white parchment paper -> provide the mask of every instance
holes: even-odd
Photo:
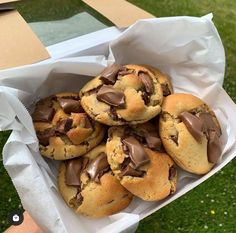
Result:
[[[56,233],[97,232],[101,233],[114,232],[134,232],[137,227],[139,220],[147,216],[166,205],[206,180],[233,159],[236,154],[236,123],[234,118],[236,114],[236,106],[222,87],[224,75],[225,59],[224,50],[218,34],[211,20],[212,14],[200,18],[194,17],[176,17],[145,20],[139,21],[125,31],[116,39],[110,42],[109,51],[102,45],[104,51],[99,55],[57,59],[52,59],[44,63],[0,71],[0,130],[12,129],[12,133],[3,150],[3,162],[18,192],[24,208],[29,212],[44,231]],[[159,68],[171,77],[175,92],[191,93],[203,99],[215,112],[220,122],[223,133],[221,140],[223,148],[222,157],[213,169],[207,174],[203,176],[199,176],[188,173],[179,169],[178,185],[176,194],[159,202],[144,202],[136,197],[128,208],[118,214],[98,220],[91,220],[75,214],[64,202],[57,189],[57,172],[58,162],[43,158],[39,155],[37,139],[29,112],[37,100],[57,92],[66,91],[78,91],[92,77],[98,74],[109,64],[114,62],[148,64]],[[104,56],[109,52],[109,57]]]

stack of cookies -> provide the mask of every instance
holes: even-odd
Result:
[[[58,182],[59,191],[67,204],[77,213],[93,218],[99,218],[116,213],[127,207],[135,195],[145,201],[159,201],[174,193],[177,185],[177,166],[189,172],[196,174],[205,174],[214,166],[221,154],[220,138],[221,134],[220,126],[214,113],[202,100],[190,94],[173,94],[172,86],[168,77],[155,68],[145,65],[122,65],[114,64],[90,81],[77,93],[61,93],[53,95],[39,101],[36,105],[32,116],[40,147],[40,153],[49,158],[62,161],[59,169]]]

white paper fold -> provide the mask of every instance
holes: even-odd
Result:
[[[3,162],[18,192],[24,207],[33,217],[45,232],[64,232],[68,233],[85,232],[97,233],[118,232],[134,232],[137,227],[139,220],[147,216],[181,196],[207,179],[233,159],[236,154],[236,123],[233,118],[236,114],[235,104],[226,93],[221,86],[223,82],[225,61],[224,50],[218,34],[211,20],[212,14],[200,18],[192,17],[178,17],[143,20],[139,21],[121,34],[118,38],[110,42],[109,51],[102,41],[100,48],[97,37],[96,44],[99,54],[95,52],[95,56],[87,56],[86,51],[90,54],[87,44],[88,36],[84,43],[86,50],[83,57],[68,58],[74,45],[75,51],[77,47],[71,39],[71,44],[65,43],[64,52],[67,45],[69,53],[64,53],[62,59],[52,59],[46,62],[8,70],[0,71],[0,99],[1,103],[0,116],[0,130],[12,129],[13,131],[3,150]],[[91,220],[75,214],[64,202],[57,189],[57,172],[58,162],[43,158],[39,155],[37,139],[33,127],[32,121],[27,110],[31,111],[34,104],[38,99],[57,92],[66,91],[77,91],[93,76],[97,75],[109,64],[114,62],[148,64],[159,68],[170,76],[173,83],[175,92],[191,93],[201,98],[211,106],[218,118],[222,128],[222,136],[223,154],[221,159],[215,167],[207,174],[203,176],[197,176],[186,172],[179,169],[178,185],[176,194],[160,202],[144,202],[137,198],[123,211],[115,215],[98,220]],[[97,33],[92,33],[92,41]],[[67,75],[61,73],[72,73]]]

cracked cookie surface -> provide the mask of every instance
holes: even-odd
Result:
[[[221,147],[219,137],[220,139],[221,131],[220,126],[214,113],[202,100],[190,94],[183,94],[180,93],[176,94],[170,95],[165,98],[162,107],[162,111],[159,122],[159,133],[166,151],[175,161],[180,167],[187,171],[197,174],[205,174],[214,166],[221,154]]]
[[[122,66],[115,64],[105,69],[99,76],[98,76],[86,84],[80,91],[81,104],[90,117],[97,121],[107,125],[115,125],[136,124],[146,122],[160,113],[163,96],[162,89],[160,84],[153,73],[148,69],[143,66],[135,65],[126,65]]]
[[[109,163],[113,172],[120,181],[123,186],[132,193],[142,199],[148,201],[155,201],[163,199],[176,191],[177,173],[175,165],[173,161],[163,150],[161,141],[155,129],[155,126],[148,122],[140,125],[125,126],[127,127],[115,126],[111,127],[108,132],[108,140],[106,145],[108,160]]]
[[[84,111],[80,104],[79,93],[60,93],[48,97],[37,102],[35,109],[32,115],[33,122],[39,142],[40,153],[46,157],[57,160],[64,160],[83,155],[101,142],[105,134],[105,127],[91,119]]]
[[[118,212],[127,207],[134,196],[124,188],[111,172],[110,167],[107,161],[106,150],[105,143],[94,148],[88,153],[81,157],[66,161],[62,163],[59,170],[58,183],[59,190],[68,206],[74,209],[75,212],[91,218],[101,218]]]

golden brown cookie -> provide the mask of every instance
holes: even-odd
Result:
[[[42,155],[55,160],[64,160],[79,156],[84,154],[100,143],[105,134],[105,130],[104,126],[93,120],[86,114],[80,104],[79,95],[78,93],[61,93],[59,94],[53,95],[41,100],[37,103],[34,111],[32,117],[37,136],[40,144],[39,148]]]
[[[158,69],[148,65],[143,65],[147,68],[154,74],[158,81],[161,85],[162,90],[163,92],[163,96],[165,97],[171,94],[173,94],[173,88],[171,83],[170,78],[169,76],[163,73],[159,70]]]
[[[221,134],[220,126],[214,113],[202,100],[190,94],[174,94],[166,97],[162,106],[162,111],[159,123],[159,132],[164,146],[169,155],[173,158],[178,165],[185,170],[197,174],[205,174],[210,170],[217,161],[221,154],[221,147],[219,138]]]
[[[113,125],[136,124],[146,122],[160,113],[163,96],[161,85],[150,70],[142,66],[136,65],[126,65],[122,66],[115,64],[105,69],[100,75],[99,75],[84,86],[80,92],[81,104],[90,117],[97,121],[107,125]]]
[[[109,129],[108,136],[108,140],[106,145],[107,151],[108,161],[113,172],[123,186],[133,194],[146,201],[155,201],[163,199],[176,191],[177,173],[173,160],[163,151],[160,139],[155,129],[155,126],[149,123],[145,123],[140,125],[135,125],[127,127],[114,126]]]
[[[58,181],[59,190],[68,206],[74,209],[75,212],[91,218],[99,218],[114,214],[120,211],[128,206],[132,199],[133,195],[126,190],[114,176],[107,161],[106,150],[105,144],[102,144],[93,149],[85,155],[81,157],[63,162],[60,167]]]

